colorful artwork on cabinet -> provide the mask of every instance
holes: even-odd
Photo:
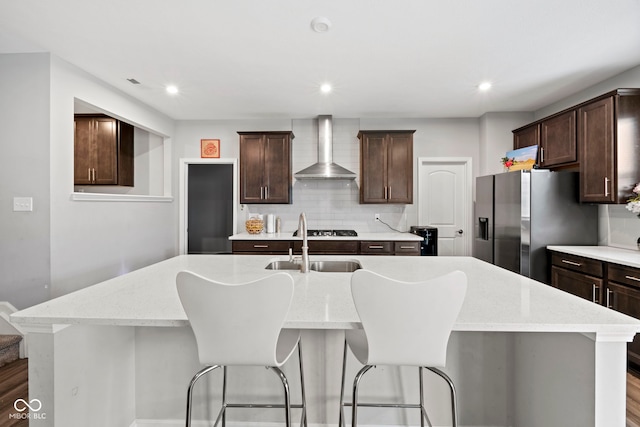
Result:
[[[508,151],[501,160],[505,169],[509,171],[522,170],[530,170],[535,166],[537,158],[538,144],[533,146],[526,147],[515,150]]]

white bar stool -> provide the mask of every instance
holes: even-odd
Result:
[[[354,301],[363,329],[346,330],[342,372],[339,425],[344,427],[344,406],[352,406],[352,427],[357,427],[357,407],[417,408],[421,411],[421,427],[425,421],[432,427],[424,405],[423,390],[423,368],[428,369],[443,378],[451,389],[452,427],[457,427],[457,413],[456,392],[452,379],[437,367],[445,367],[447,347],[450,335],[463,303],[467,287],[467,277],[463,272],[457,271],[432,279],[416,283],[402,282],[365,270],[358,270],[351,277],[351,289]],[[361,377],[375,365],[418,366],[420,402],[415,404],[358,403],[358,388]],[[345,371],[348,346],[359,362],[365,366],[356,374],[353,385],[353,399],[351,403],[344,403]]]
[[[299,330],[282,328],[293,297],[294,285],[292,277],[285,273],[276,273],[252,282],[234,285],[217,282],[188,271],[178,272],[176,279],[178,294],[196,338],[199,360],[205,367],[195,374],[189,385],[187,395],[186,426],[190,427],[193,389],[198,379],[218,368],[223,367],[222,405],[214,425],[222,420],[222,427],[226,425],[226,408],[285,408],[285,426],[291,427],[291,408],[302,408],[301,425],[307,426],[306,408],[302,356]],[[250,404],[230,403],[226,401],[227,366],[265,366],[277,374],[284,388],[284,404]],[[280,368],[298,347],[302,404],[291,405],[288,380]]]

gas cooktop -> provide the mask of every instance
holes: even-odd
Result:
[[[356,237],[358,233],[354,230],[307,230],[307,236],[318,236],[339,237]],[[295,230],[292,236],[297,236],[299,231]]]

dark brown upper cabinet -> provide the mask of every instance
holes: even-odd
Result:
[[[360,131],[358,135],[360,142],[360,203],[369,204],[391,203],[396,204],[413,204],[413,134],[415,130],[403,131]]]
[[[283,132],[237,132],[240,136],[239,146],[240,158],[240,203],[253,204],[291,204],[291,186],[292,178],[291,155],[291,142],[294,137],[293,133],[289,131]]]
[[[517,129],[513,131],[514,137],[514,149],[518,149],[530,146],[536,145],[540,145],[540,128],[538,123],[530,125]]]
[[[111,185],[134,186],[134,160],[133,155],[134,129],[132,125],[120,121],[104,115],[74,115],[74,185]]]
[[[580,201],[593,203],[624,204],[632,193],[632,189],[640,180],[640,89],[619,89],[582,104],[577,108],[578,142],[580,149]]]
[[[570,110],[543,120],[540,124],[540,143],[538,165],[543,168],[577,162],[576,120],[576,110]]]

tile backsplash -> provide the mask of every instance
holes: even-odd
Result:
[[[338,180],[309,180],[295,182],[292,190],[293,203],[289,205],[274,204],[270,205],[245,205],[240,215],[243,222],[254,214],[273,214],[281,218],[282,232],[291,233],[297,229],[300,212],[305,212],[309,229],[353,229],[360,233],[367,232],[389,232],[390,228],[374,219],[376,213],[380,214],[380,219],[396,230],[404,231],[408,230],[405,205],[385,205],[381,204],[369,205],[359,203],[359,189],[356,181]]]
[[[640,219],[634,214],[626,209],[625,205],[604,205],[600,207],[599,215],[600,221],[599,227],[600,229],[600,245],[604,245],[627,249],[638,250],[637,241],[640,236]]]

